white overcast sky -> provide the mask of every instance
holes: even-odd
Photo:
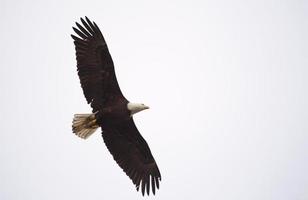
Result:
[[[100,131],[85,141],[72,134],[71,125],[73,113],[88,113],[90,109],[83,96],[76,70],[75,51],[70,35],[75,21],[86,15],[98,24],[105,37],[114,61],[119,83],[126,97],[131,101],[146,103],[152,108],[136,115],[135,120],[140,131],[147,141],[160,168],[162,176],[161,187],[156,196],[146,198],[166,200],[174,199],[243,200],[308,200],[308,194],[308,46],[308,2],[304,0],[271,0],[249,1],[244,0],[136,1],[99,0],[95,1],[76,0],[64,1],[20,1],[0,0],[0,69],[1,107],[0,122],[1,126],[0,153],[0,200],[56,200],[144,199],[141,194],[136,192],[132,183],[117,165],[103,143]]]

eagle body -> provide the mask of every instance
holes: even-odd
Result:
[[[141,111],[150,108],[142,104],[129,102],[124,96],[121,91],[116,78],[113,62],[104,38],[100,30],[96,24],[85,17],[85,19],[80,18],[82,25],[76,22],[77,28],[73,27],[73,29],[78,36],[72,35],[74,42],[76,53],[77,69],[80,82],[83,92],[88,104],[92,106],[92,113],[88,114],[75,114],[72,127],[75,134],[81,138],[86,139],[95,132],[97,128],[101,127],[104,142],[114,159],[132,181],[138,191],[140,187],[143,195],[145,192],[149,195],[150,188],[155,195],[155,190],[159,188],[159,183],[161,180],[161,175],[155,160],[147,143],[138,130],[133,119],[133,115]]]
[[[96,115],[97,124],[104,130],[104,129],[108,129],[108,127],[112,127],[117,126],[117,124],[125,123],[125,121],[129,120],[131,117],[131,112],[127,107],[128,101],[126,100],[117,100],[119,101],[114,101],[109,105],[105,105],[107,106],[101,109],[101,112],[98,112]]]

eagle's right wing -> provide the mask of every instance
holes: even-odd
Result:
[[[106,43],[102,34],[95,22],[92,23],[86,16],[84,21],[81,17],[82,26],[76,22],[76,26],[79,28],[72,27],[79,37],[71,35],[74,40],[75,47],[76,53],[77,65],[78,73],[81,85],[85,96],[88,103],[91,103],[94,112],[103,108],[105,102],[110,101],[116,98],[125,98],[122,94],[116,78],[113,62]]]

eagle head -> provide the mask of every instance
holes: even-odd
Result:
[[[127,109],[131,112],[131,116],[134,114],[146,109],[149,109],[149,107],[141,103],[130,103],[130,101],[127,105]]]

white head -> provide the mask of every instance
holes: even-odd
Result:
[[[149,107],[143,104],[139,103],[130,103],[130,101],[127,105],[127,108],[130,112],[131,110],[131,115],[132,115],[146,109],[149,109]]]

